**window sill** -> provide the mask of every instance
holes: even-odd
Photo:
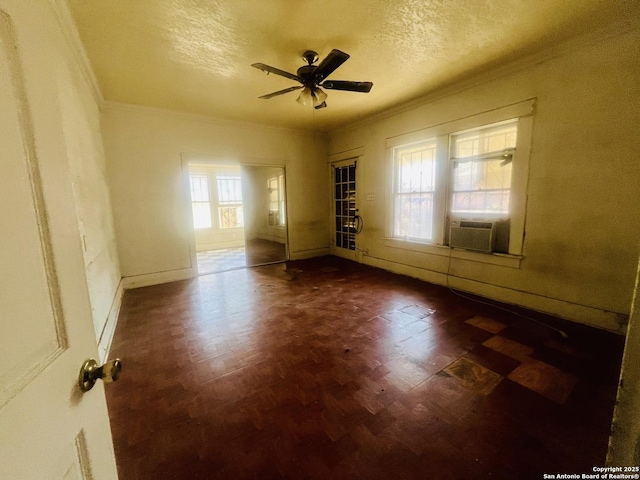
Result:
[[[457,259],[506,267],[511,268],[518,269],[524,256],[500,253],[484,253],[461,249],[453,248],[446,246],[428,243],[422,243],[391,238],[385,238],[384,241],[385,246],[395,248],[442,256]]]

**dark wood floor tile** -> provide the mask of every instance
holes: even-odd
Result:
[[[503,376],[507,376],[512,371],[521,363],[520,361],[490,348],[480,345],[478,345],[465,354],[464,357],[469,359],[476,363],[485,367]]]
[[[333,257],[320,258],[227,272],[184,281],[126,291],[110,356],[120,356],[125,364],[123,378],[106,390],[120,479],[287,479],[541,478],[543,472],[582,472],[604,461],[623,344],[621,338],[531,312],[523,312],[567,330],[569,339],[509,312],[459,296],[447,289]]]
[[[465,321],[465,323],[469,324],[476,327],[480,328],[494,334],[498,333],[502,330],[508,326],[504,323],[490,317],[479,315],[477,315]]]
[[[533,359],[528,359],[524,361],[509,374],[508,378],[550,399],[559,403],[564,403],[570,395],[578,380],[577,376],[565,372],[549,364]]]
[[[402,308],[399,310],[406,314],[414,317],[420,319],[425,318],[436,312],[435,310],[424,305],[418,304],[412,304],[414,305],[409,305]]]
[[[500,335],[495,335],[481,344],[486,347],[522,362],[528,359],[535,350],[531,347]]]
[[[535,349],[544,343],[544,341],[553,333],[544,327],[538,326],[534,328],[522,328],[521,324],[529,326],[529,323],[524,322],[521,320],[516,320],[516,321],[501,331],[500,330],[500,335],[511,340]]]
[[[456,379],[464,386],[486,396],[492,391],[503,378],[502,376],[469,360],[465,357],[461,357],[443,370]]]
[[[417,361],[409,355],[402,354],[386,363],[385,366],[390,369],[391,372],[397,375],[412,385],[417,386],[433,374],[427,370],[424,369],[421,362]]]

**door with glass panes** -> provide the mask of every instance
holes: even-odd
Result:
[[[356,238],[362,227],[362,219],[358,216],[356,178],[356,159],[351,159],[332,164],[333,202],[332,216],[333,236],[331,246],[331,254],[354,260],[356,259]]]

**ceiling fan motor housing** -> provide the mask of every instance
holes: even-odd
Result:
[[[310,65],[318,61],[319,57],[318,53],[309,49],[302,54],[302,58]]]
[[[314,73],[317,67],[313,65],[306,65],[301,67],[297,71],[297,76],[301,78],[303,81],[302,83],[306,86],[312,87],[315,84]]]
[[[325,100],[327,95],[320,87],[329,89],[368,93],[374,84],[370,82],[359,82],[339,80],[326,82],[326,78],[331,74],[350,57],[347,53],[334,49],[317,65],[312,65],[320,59],[316,51],[306,50],[301,56],[308,64],[299,68],[296,75],[280,69],[261,63],[255,63],[251,65],[267,73],[273,73],[300,83],[302,85],[288,88],[258,97],[262,99],[268,99],[297,90],[304,89],[298,99],[298,103],[307,104],[312,99],[315,109],[327,107]]]

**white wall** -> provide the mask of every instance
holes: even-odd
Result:
[[[198,158],[254,164],[285,165],[288,197],[289,245],[292,259],[328,253],[328,177],[324,161],[326,157],[326,138],[322,135],[210,119],[158,110],[108,103],[103,110],[102,124],[120,262],[123,276],[128,277],[127,286],[133,286],[190,277],[195,273],[192,264],[193,237],[189,208],[185,168],[181,158]]]
[[[447,257],[389,247],[384,237],[388,235],[390,182],[385,146],[385,139],[534,98],[536,102],[530,159],[523,259],[519,268],[491,265],[463,259],[452,259],[449,281],[455,287],[507,302],[518,304],[622,333],[631,302],[640,233],[640,137],[637,133],[640,117],[638,106],[640,42],[637,29],[623,33],[577,40],[549,54],[497,74],[487,74],[454,90],[393,114],[388,114],[331,134],[329,154],[361,148],[358,169],[361,214],[365,222],[365,229],[358,239],[359,247],[368,250],[363,262],[439,283],[446,283]],[[375,201],[362,201],[365,194],[375,194]]]

